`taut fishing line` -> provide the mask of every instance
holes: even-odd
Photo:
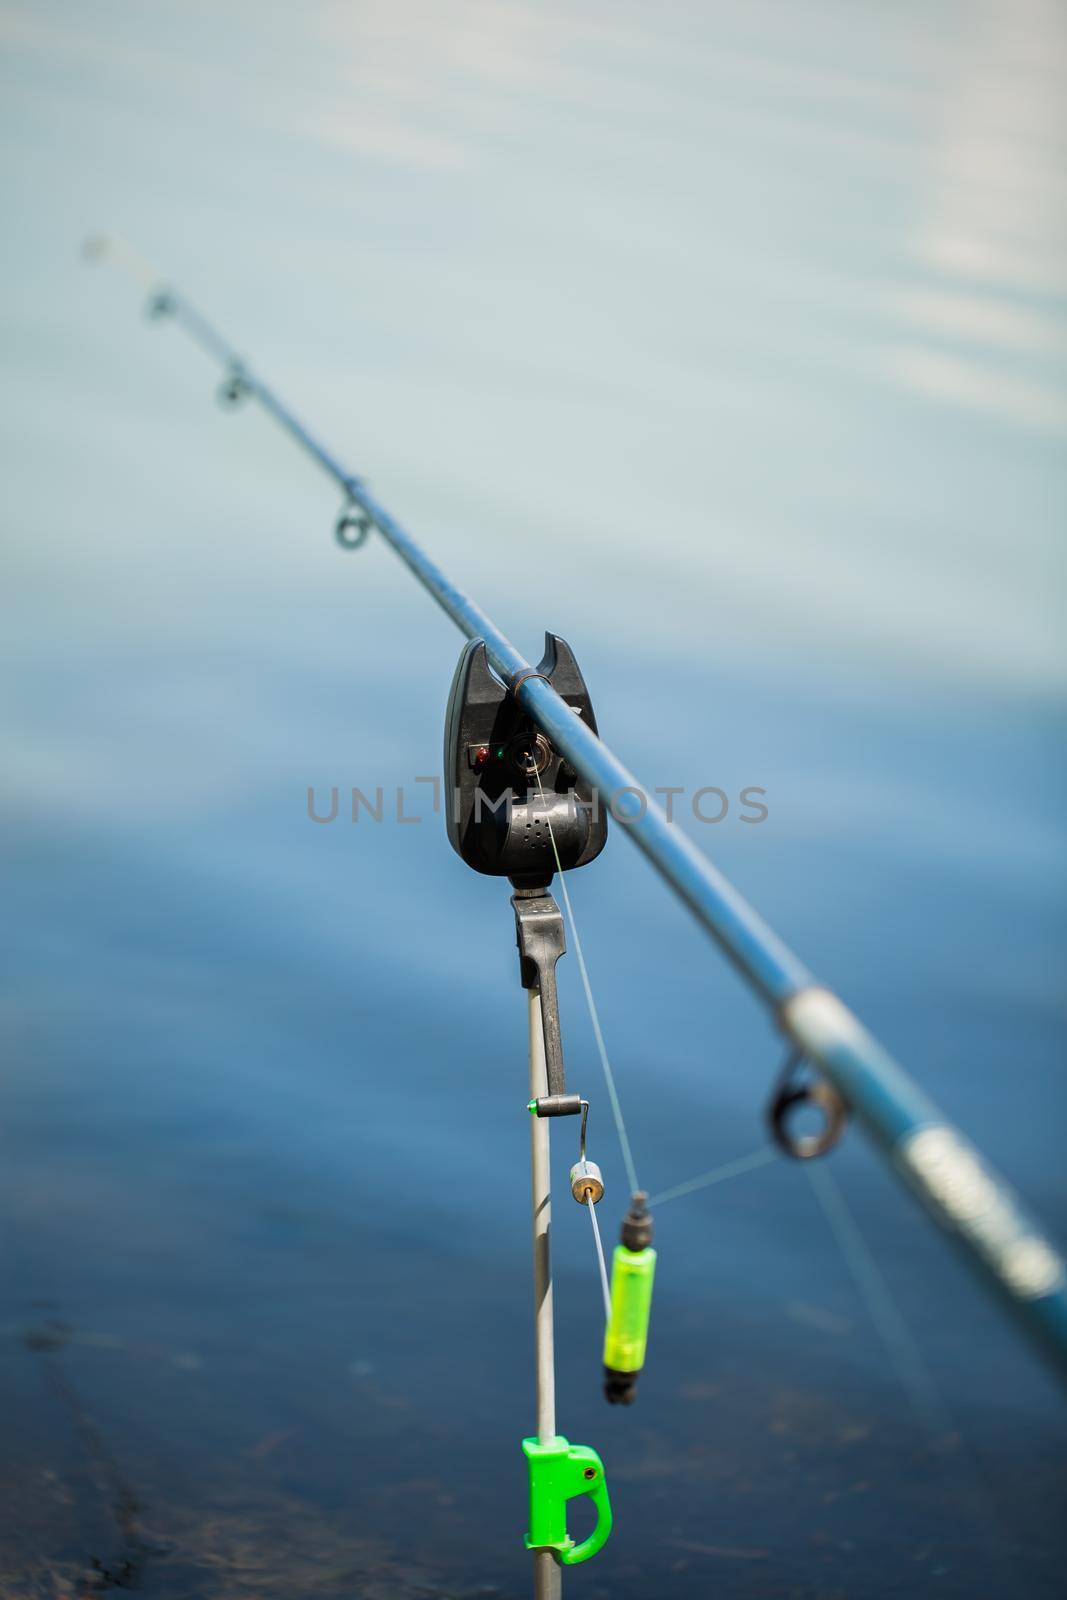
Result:
[[[720,1166],[651,1197],[648,1206],[657,1208],[666,1202],[715,1185],[733,1177],[769,1164],[780,1159],[777,1150],[765,1146],[750,1155]]]
[[[567,885],[566,875],[561,863],[548,805],[541,782],[540,773],[535,770],[538,788],[544,810],[567,918],[574,942],[576,957],[618,1136],[631,1194],[639,1192],[640,1187],[613,1074],[590,982],[581,942]]]
[[[590,1203],[587,1207],[590,1216],[598,1262],[604,1305],[606,1322],[610,1320],[611,1308],[611,1298],[607,1271],[603,1247],[597,1217],[595,1204]]]
[[[955,1422],[937,1382],[891,1288],[861,1230],[837,1178],[824,1162],[805,1162],[816,1198],[861,1300],[918,1423],[926,1435],[931,1454],[945,1461],[947,1452],[954,1450],[957,1479],[967,1479],[990,1559],[1000,1566],[1004,1565],[1004,1550],[1011,1547],[1012,1535],[1001,1514],[994,1490]]]
[[[954,1427],[930,1370],[886,1280],[865,1241],[835,1175],[821,1162],[806,1162],[805,1166],[821,1209],[858,1292],[919,1423],[933,1444],[941,1444]]]

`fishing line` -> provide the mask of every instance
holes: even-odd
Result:
[[[640,1187],[611,1067],[591,986],[567,885],[566,876],[562,867],[539,771],[534,770],[544,810],[567,918],[574,941],[575,952],[621,1149],[631,1194],[636,1194]]]
[[[602,1292],[603,1296],[606,1321],[610,1321],[611,1311],[611,1297],[604,1253],[596,1212],[596,1206],[591,1201],[587,1206],[590,1216],[598,1261]]]
[[[954,1432],[952,1421],[918,1345],[846,1201],[840,1186],[825,1162],[813,1161],[804,1163],[817,1198],[862,1300],[918,1421],[934,1445],[944,1445],[946,1435]]]
[[[594,998],[565,875],[563,870],[540,774],[536,769],[534,773],[542,803],[560,883],[567,918],[574,942],[576,956],[592,1025],[602,1066],[631,1192],[636,1194],[640,1187],[614,1078]],[[680,1184],[651,1198],[648,1203],[650,1209],[666,1201],[700,1190],[775,1161],[778,1153],[773,1149],[765,1148]],[[594,1207],[589,1205],[600,1265],[606,1310],[610,1319],[610,1297],[603,1251]]]
[[[955,1473],[947,1479],[958,1490],[962,1478],[972,1497],[972,1512],[978,1519],[989,1557],[1007,1578],[1012,1569],[1013,1534],[1001,1513],[998,1498],[983,1469],[955,1423],[919,1345],[858,1226],[839,1183],[825,1162],[812,1161],[804,1163],[824,1214],[844,1258],[856,1288],[934,1454],[943,1459],[950,1449],[954,1457]]]
[[[765,1147],[747,1156],[740,1158],[693,1178],[651,1197],[648,1202],[649,1208],[657,1208],[668,1201],[714,1185],[778,1160],[778,1152],[774,1149]]]

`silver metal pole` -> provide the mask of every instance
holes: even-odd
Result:
[[[531,1161],[531,1182],[536,1392],[536,1432],[539,1443],[545,1443],[556,1437],[553,1304],[550,1245],[551,1216],[550,1119],[530,1115]],[[548,1087],[539,989],[527,990],[529,1033],[529,1091],[531,1100],[546,1095]],[[535,1600],[560,1600],[562,1589],[562,1570],[550,1551],[533,1552]]]

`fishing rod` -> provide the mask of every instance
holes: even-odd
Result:
[[[172,321],[224,369],[221,397],[229,405],[253,399],[334,479],[345,497],[335,530],[339,544],[354,550],[376,530],[468,640],[482,642],[485,661],[510,698],[551,750],[595,796],[630,797],[622,815],[611,805],[624,830],[755,992],[790,1047],[785,1066],[773,1090],[768,1112],[772,1133],[784,1153],[801,1159],[826,1153],[852,1112],[896,1176],[938,1221],[983,1281],[1014,1316],[1061,1377],[1067,1376],[1067,1276],[1063,1259],[1007,1184],[831,990],[822,986],[704,854],[669,817],[604,741],[553,686],[549,673],[529,663],[478,605],[455,584],[355,473],[330,452],[188,299],[154,273],[121,241],[98,238],[88,242],[85,253],[124,266],[147,292],[149,315]],[[823,1113],[823,1133],[799,1138],[790,1130],[791,1118],[805,1105]]]

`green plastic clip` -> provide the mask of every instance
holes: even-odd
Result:
[[[596,1451],[584,1445],[572,1445],[561,1435],[543,1443],[528,1437],[521,1442],[528,1463],[530,1495],[529,1528],[525,1542],[529,1550],[550,1549],[561,1563],[571,1565],[586,1561],[600,1550],[610,1534],[613,1520],[602,1461]],[[567,1501],[581,1495],[589,1496],[597,1510],[597,1525],[587,1539],[576,1545],[567,1532]]]

